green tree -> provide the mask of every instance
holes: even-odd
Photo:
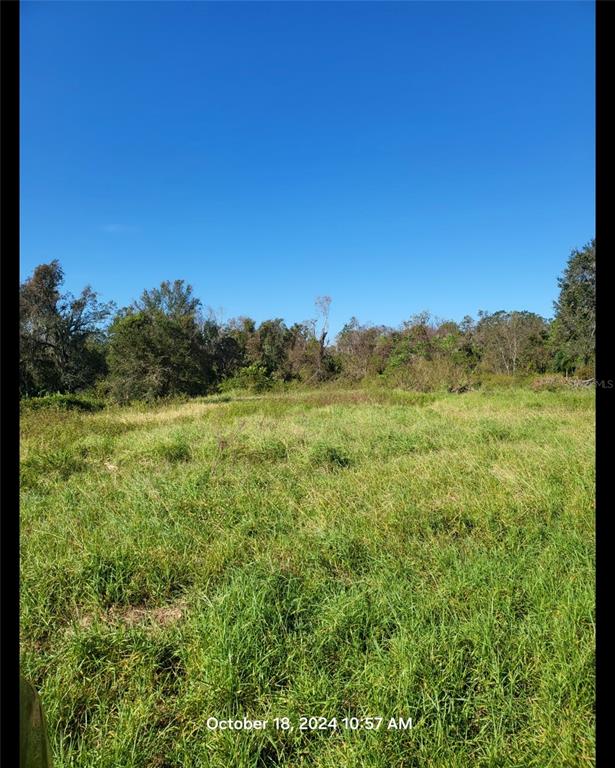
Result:
[[[180,279],[171,283],[165,280],[159,288],[144,292],[139,300],[118,314],[109,329],[109,350],[108,357],[110,392],[117,400],[123,402],[135,399],[148,400],[182,394],[189,395],[203,394],[212,382],[213,364],[207,351],[199,313],[201,303],[192,294],[193,288]]]
[[[220,324],[211,316],[202,324],[202,330],[206,352],[209,356],[212,368],[212,380],[218,382],[235,374],[245,361],[245,349],[229,327]]]
[[[285,378],[287,371],[287,359],[290,340],[289,331],[283,320],[277,318],[270,321],[266,321],[259,326],[259,336],[261,341],[262,357],[264,365],[271,371],[277,374],[281,378]]]
[[[558,299],[555,303],[555,318],[552,331],[552,342],[554,350],[556,369],[569,372],[582,366],[593,367],[595,356],[595,339],[596,317],[595,307],[596,295],[596,269],[595,238],[579,250],[575,249],[571,252],[565,271],[558,281],[560,291]]]
[[[354,381],[358,381],[371,374],[379,374],[383,372],[386,366],[393,342],[390,329],[383,326],[361,325],[356,317],[352,317],[344,326],[336,338],[336,350],[344,376]]]
[[[103,324],[112,311],[113,304],[100,302],[96,293],[87,285],[77,297],[69,293],[62,293],[60,289],[64,281],[64,273],[57,259],[49,263],[37,266],[32,275],[20,285],[20,386],[22,394],[35,395],[53,392],[74,392],[92,385],[96,379],[105,373],[104,336]]]
[[[483,369],[493,372],[513,375],[519,372],[542,372],[547,369],[549,362],[547,342],[548,340],[549,326],[545,319],[534,313],[526,311],[516,311],[508,312],[500,310],[494,313],[480,312],[474,336],[477,349]]]
[[[290,338],[287,327],[281,317],[263,321],[249,339],[247,345],[248,358],[250,363],[263,367],[269,375],[279,374],[282,379],[286,366],[287,354]]]

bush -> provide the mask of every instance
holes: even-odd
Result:
[[[461,392],[471,388],[472,380],[470,372],[464,367],[448,359],[442,358],[431,360],[417,357],[409,362],[392,367],[385,373],[386,381],[396,387],[421,392],[445,391]]]
[[[559,374],[546,374],[534,378],[530,384],[531,389],[535,391],[558,391],[567,388],[567,383],[565,377]]]
[[[102,410],[106,405],[103,401],[91,395],[75,395],[69,394],[55,393],[38,397],[34,397],[22,398],[20,405],[21,410],[28,410],[32,411],[44,409],[57,410],[73,410],[90,412]]]
[[[593,365],[583,365],[576,368],[574,372],[574,378],[581,380],[587,380],[595,378],[595,369]]]
[[[526,385],[534,379],[525,374],[517,374],[513,375],[509,374],[483,372],[477,377],[476,384],[481,390],[488,391],[503,389],[510,389]]]
[[[221,382],[219,388],[221,392],[226,392],[237,389],[244,389],[256,393],[261,393],[272,389],[275,383],[271,377],[269,376],[265,367],[258,364],[252,364],[252,365],[242,368],[233,376]]]

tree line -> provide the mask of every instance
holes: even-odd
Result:
[[[65,275],[58,260],[39,265],[20,287],[20,390],[23,397],[94,390],[119,402],[185,395],[194,396],[239,386],[262,391],[280,382],[315,384],[336,378],[356,382],[379,379],[396,386],[425,390],[442,388],[461,392],[484,374],[514,375],[553,372],[585,378],[593,377],[595,338],[595,239],[580,249],[574,249],[558,282],[559,294],[551,320],[529,311],[478,312],[477,319],[467,316],[460,322],[438,320],[426,312],[416,314],[396,328],[361,323],[353,316],[333,340],[329,338],[329,296],[316,299],[318,318],[289,325],[280,317],[259,322],[243,316],[223,322],[205,310],[190,285],[181,280],[163,282],[159,287],[144,291],[139,299],[122,309],[103,301],[89,285],[77,297],[61,290]]]

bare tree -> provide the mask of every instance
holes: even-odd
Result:
[[[321,329],[318,338],[319,347],[318,366],[318,375],[322,377],[324,366],[324,362],[326,347],[326,342],[329,326],[329,316],[330,306],[332,301],[331,297],[327,295],[319,296],[315,299],[315,305],[319,313],[321,321]]]

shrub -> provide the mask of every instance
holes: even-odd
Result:
[[[535,377],[530,384],[531,389],[535,391],[556,391],[567,388],[566,380],[564,376],[557,374],[547,374],[541,376]]]
[[[574,373],[575,378],[582,380],[587,380],[595,378],[595,369],[593,365],[589,364],[590,365],[583,365],[577,368]]]
[[[76,395],[55,393],[38,397],[32,397],[22,398],[20,405],[21,410],[28,410],[32,411],[45,409],[56,410],[69,410],[86,411],[88,412],[102,410],[105,406],[105,402],[91,395]]]
[[[255,393],[259,393],[267,391],[273,388],[275,382],[269,375],[265,367],[259,364],[252,364],[252,365],[242,368],[233,376],[223,381],[219,387],[222,392],[227,392],[236,389],[244,389]]]
[[[527,374],[519,374],[513,375],[501,373],[493,373],[483,372],[477,380],[477,384],[482,390],[487,391],[502,389],[510,389],[525,385],[534,379],[528,378]]]
[[[429,392],[444,390],[460,392],[470,388],[472,383],[472,376],[465,367],[445,358],[438,358],[431,360],[417,357],[408,362],[392,367],[386,372],[385,377],[388,382],[397,387],[422,392]]]

